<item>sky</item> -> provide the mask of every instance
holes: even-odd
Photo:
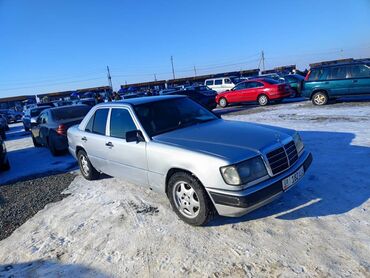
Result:
[[[265,68],[270,69],[276,66],[294,64],[303,70],[312,62],[349,57],[358,58],[370,57],[370,0],[312,0],[308,1],[292,0],[279,1],[271,0],[250,1],[240,0],[227,1],[215,0],[173,0],[169,1],[159,0],[113,0],[107,1],[99,0],[0,0],[0,97],[45,93],[108,85],[106,68],[109,64],[114,90],[126,83],[168,79],[172,78],[171,61],[169,57],[173,56],[176,77],[195,76],[194,67],[197,75],[235,70],[258,68],[261,51],[265,52]]]

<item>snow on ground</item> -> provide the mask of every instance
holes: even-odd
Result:
[[[25,132],[21,123],[10,125],[10,132],[7,132],[7,139],[5,142],[8,152],[11,169],[10,171],[0,172],[0,185],[10,183],[22,179],[47,175],[64,172],[76,168],[77,164],[75,160],[68,154],[54,157],[47,148],[35,148],[33,145],[30,132]]]
[[[48,205],[6,239],[0,242],[0,275],[42,275],[59,276],[170,277],[174,276],[217,277],[229,276],[238,277],[277,277],[370,277],[370,103],[348,103],[316,108],[305,102],[241,109],[233,107],[229,109],[238,112],[228,115],[229,110],[225,110],[224,118],[290,127],[300,130],[306,146],[314,155],[314,162],[303,180],[280,199],[241,218],[216,218],[208,227],[192,227],[180,221],[172,211],[166,197],[118,179],[108,178],[88,183],[79,174],[66,192],[71,195],[59,202]]]

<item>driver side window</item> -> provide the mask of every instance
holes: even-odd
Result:
[[[241,90],[246,89],[246,84],[244,81],[243,83],[239,83],[239,84],[235,86],[235,90]]]

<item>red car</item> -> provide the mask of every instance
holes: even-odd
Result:
[[[216,101],[221,107],[225,107],[229,104],[233,103],[252,102],[258,102],[262,106],[267,105],[270,101],[274,101],[278,102],[287,97],[291,97],[291,89],[288,85],[284,83],[280,83],[276,80],[264,78],[265,79],[256,79],[239,83],[232,90],[221,93],[216,96]]]

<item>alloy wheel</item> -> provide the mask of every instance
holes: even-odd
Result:
[[[87,159],[84,155],[80,155],[80,158],[81,170],[85,176],[88,176],[89,175],[89,171],[90,171]]]
[[[177,210],[183,215],[188,218],[195,218],[199,214],[200,208],[199,198],[194,189],[191,185],[186,182],[182,181],[178,181],[173,188],[173,199],[174,199]]]
[[[327,100],[326,96],[320,93],[318,95],[317,93],[314,97],[314,103],[318,105],[323,105],[325,104]]]

